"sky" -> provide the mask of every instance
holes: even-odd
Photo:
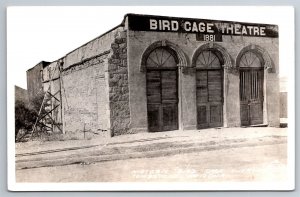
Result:
[[[283,9],[279,7],[208,7],[190,6],[192,7],[178,6],[143,7],[137,6],[112,7],[104,6],[82,7],[35,7],[9,7],[7,13],[7,60],[8,84],[17,85],[26,89],[26,70],[36,65],[41,61],[54,61],[62,57],[68,53],[121,23],[125,14],[130,13],[158,15],[211,19],[260,23],[279,24],[280,33],[280,51],[286,51],[290,50],[290,46],[283,39],[290,39],[291,22],[287,22],[287,17],[291,15],[291,9]],[[291,56],[288,54],[280,57],[280,65],[290,65],[291,60]],[[280,76],[287,76],[290,71],[289,67],[280,66]]]

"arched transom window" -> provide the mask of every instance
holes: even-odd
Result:
[[[205,69],[217,69],[221,68],[221,64],[220,59],[216,53],[216,52],[209,50],[205,50],[200,53],[196,61],[196,68]]]
[[[174,53],[174,52],[167,48],[161,47],[154,49],[150,54],[147,59],[147,68],[152,68],[156,69],[165,68],[173,68],[177,66],[177,62],[178,62],[175,57],[176,57]]]
[[[263,63],[262,58],[255,53],[251,51],[246,51],[248,52],[245,52],[242,56],[240,60],[239,66],[241,67],[248,68],[258,68],[264,66],[262,65]]]

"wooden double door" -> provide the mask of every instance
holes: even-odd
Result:
[[[197,114],[197,125],[198,129],[206,128],[219,127],[223,126],[223,73],[222,64],[224,64],[222,56],[218,51],[209,49],[201,52],[197,58],[196,63],[196,82]]]
[[[263,124],[263,84],[264,74],[263,69],[259,68],[251,68],[247,69],[241,69],[240,72],[240,98],[241,118],[241,122],[242,126],[246,126],[253,125]]]
[[[147,96],[148,124],[148,128],[150,132],[161,131],[178,130],[178,84],[177,80],[178,76],[177,69],[169,70],[148,70],[146,75],[147,83]]]
[[[223,71],[220,69],[214,69],[216,70],[210,69],[212,70],[197,70],[196,77],[196,83],[197,89],[196,93],[197,99],[197,115],[198,129],[206,128],[219,127],[223,126],[223,90],[222,86],[223,76],[222,78]]]

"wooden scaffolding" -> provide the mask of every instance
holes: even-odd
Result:
[[[43,67],[43,72],[41,72],[44,94],[43,98],[36,120],[31,133],[29,138],[31,138],[35,135],[57,133],[63,133],[62,124],[62,104],[61,99],[62,101],[61,88],[61,75],[62,65],[61,61],[57,61],[51,64],[44,68]]]

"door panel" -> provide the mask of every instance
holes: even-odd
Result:
[[[162,129],[163,131],[174,130],[178,129],[178,120],[177,122],[178,114],[177,105],[176,103],[174,104],[164,104],[162,105],[163,113],[163,127]]]
[[[197,89],[196,93],[197,103],[198,104],[204,103],[205,105],[208,101],[208,93],[207,76],[207,71],[197,71],[196,79]]]
[[[242,69],[240,72],[240,94],[241,116],[241,124],[244,126],[260,124],[264,123],[263,122],[263,70],[261,69],[256,69],[252,68],[250,69]]]
[[[162,94],[162,103],[177,103],[177,75],[176,71],[162,71],[161,74]]]
[[[160,72],[158,71],[148,71],[147,74],[147,103],[149,104],[156,103],[160,103],[161,101],[161,91],[160,89],[161,85],[160,76]]]
[[[196,92],[197,100],[197,112],[198,128],[203,128],[218,127],[223,125],[223,104],[222,73],[222,69],[212,70],[198,70],[196,76],[197,94]]]
[[[161,74],[162,94],[162,103],[163,117],[162,124],[163,122],[163,126],[162,131],[174,130],[178,129],[178,109],[177,82],[177,74],[175,70],[171,70],[173,71],[162,71]]]
[[[198,113],[198,123],[203,124],[207,124],[207,109],[206,111],[207,106],[206,105],[204,106],[198,106],[198,111],[197,109]]]
[[[250,114],[250,123],[251,125],[262,124],[263,122],[263,107],[261,102],[256,102],[258,103],[253,103],[249,106]]]
[[[222,110],[220,105],[210,105],[210,123],[213,124],[217,124],[221,122],[221,114]]]
[[[209,102],[222,102],[222,79],[221,70],[211,70],[213,71],[208,71],[208,93],[209,97],[208,98]]]
[[[244,125],[249,125],[249,108],[247,102],[246,104],[242,104],[241,102],[241,123],[244,127]]]
[[[160,104],[149,104],[147,105],[148,109],[148,123],[149,131],[159,131],[161,128],[160,120],[161,118],[161,112],[160,108],[161,108]]]
[[[197,124],[198,122],[197,128],[200,129],[204,128],[208,128],[208,121],[209,113],[208,115],[207,105],[199,104],[197,106]]]

